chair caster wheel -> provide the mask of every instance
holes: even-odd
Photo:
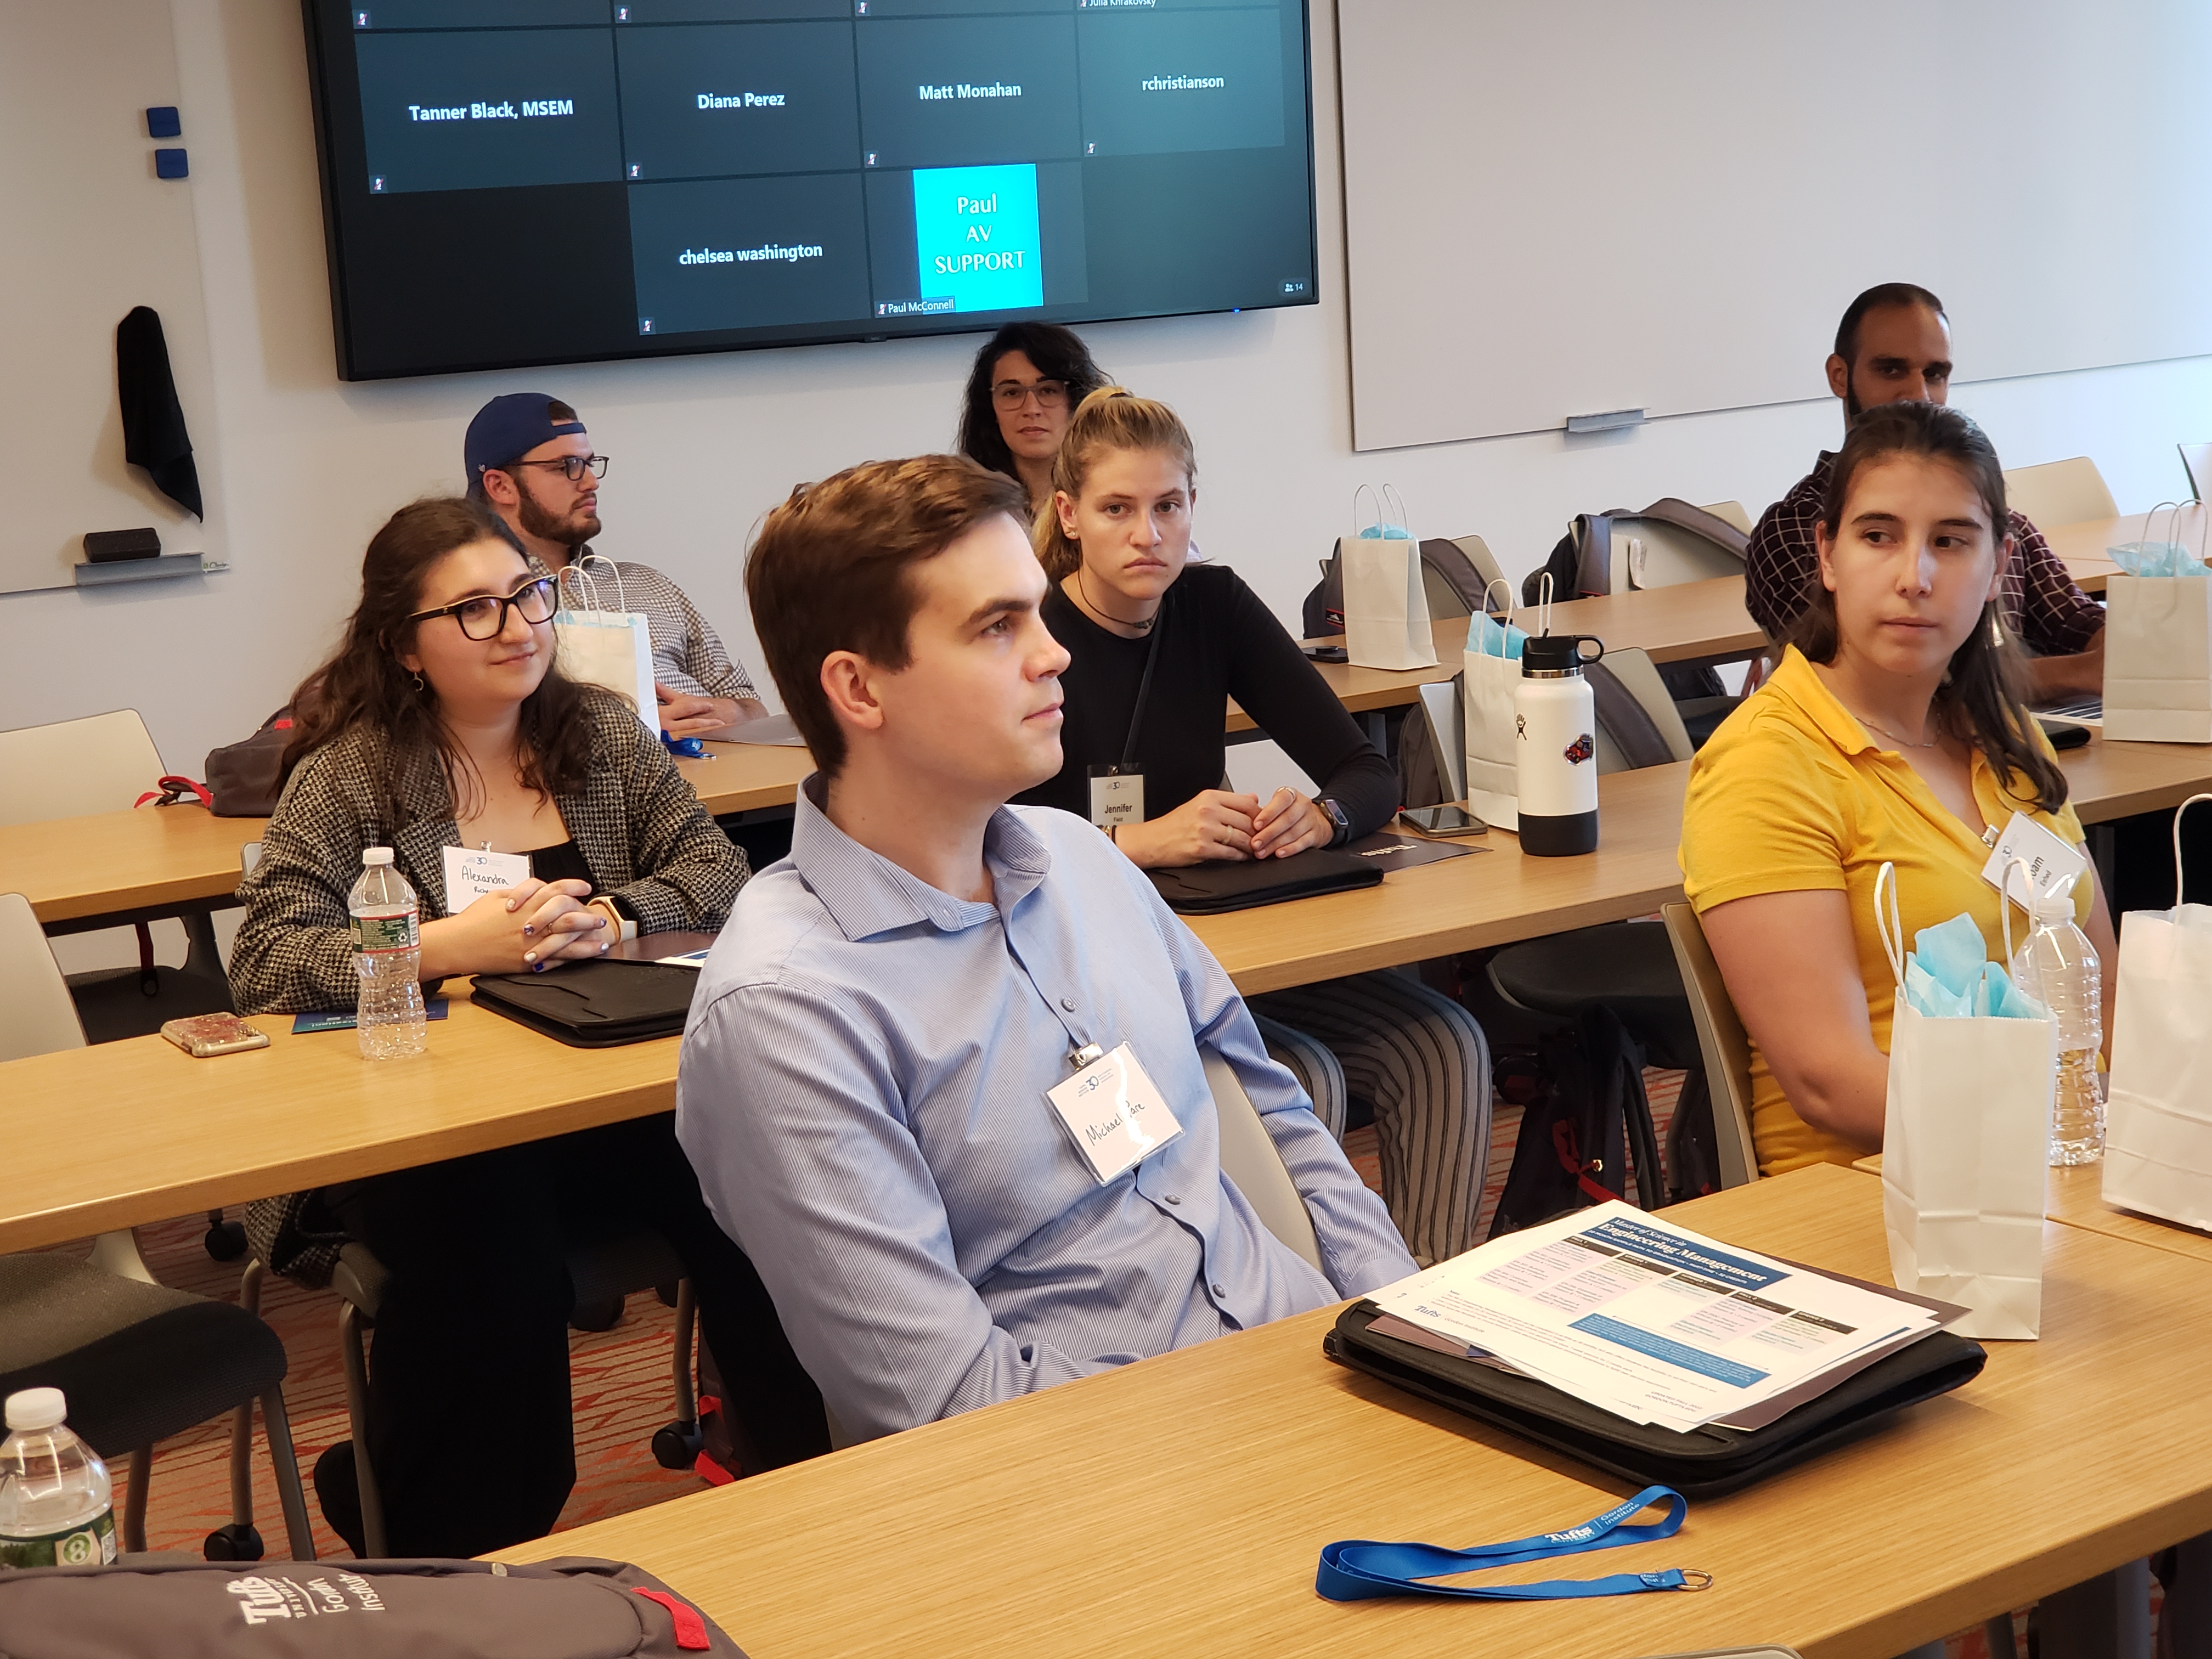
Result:
[[[610,1330],[620,1322],[623,1317],[626,1298],[621,1295],[599,1301],[577,1303],[572,1310],[568,1322],[572,1328],[583,1332],[594,1333]]]
[[[688,1470],[693,1468],[703,1445],[703,1434],[695,1420],[672,1422],[656,1431],[652,1439],[651,1447],[656,1461],[661,1467],[672,1470]]]
[[[248,1241],[242,1224],[234,1221],[222,1221],[210,1225],[204,1236],[204,1245],[209,1256],[216,1261],[228,1262],[243,1259],[248,1249]]]
[[[258,1561],[264,1554],[264,1541],[257,1528],[249,1524],[232,1522],[209,1534],[204,1544],[204,1558],[210,1561]]]

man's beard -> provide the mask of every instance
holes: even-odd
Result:
[[[524,533],[572,549],[582,546],[602,531],[602,524],[595,512],[582,509],[567,515],[556,515],[542,507],[529,493],[519,492],[519,519]]]

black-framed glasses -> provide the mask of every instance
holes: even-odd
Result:
[[[603,479],[606,473],[610,458],[604,454],[594,453],[589,456],[571,455],[533,461],[515,461],[500,471],[525,466],[562,468],[569,482],[580,481],[587,469],[595,479]]]
[[[1042,408],[1051,409],[1065,406],[1068,390],[1063,381],[1043,380],[1032,383],[1008,381],[997,383],[992,389],[994,401],[999,409],[1008,411],[1017,410],[1033,394]]]
[[[556,585],[551,578],[540,578],[526,582],[508,596],[479,595],[449,605],[412,614],[407,620],[418,622],[448,616],[454,617],[465,637],[478,641],[494,639],[503,631],[507,609],[511,606],[520,613],[526,623],[535,625],[550,622],[557,605]]]

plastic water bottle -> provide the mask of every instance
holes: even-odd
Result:
[[[0,1444],[0,1566],[84,1565],[114,1562],[118,1553],[110,1479],[102,1461],[65,1426],[66,1401],[60,1389],[39,1388],[10,1394],[3,1409],[9,1435]]]
[[[427,1024],[420,981],[419,908],[416,893],[394,866],[392,848],[374,846],[362,851],[363,871],[348,898],[356,940],[356,961],[360,980],[356,1025],[360,1052],[366,1059],[382,1060],[420,1054],[426,1047]]]
[[[2058,1064],[2049,1146],[2049,1163],[2052,1167],[2096,1162],[2104,1156],[2105,1108],[2095,1062],[2101,1045],[2101,968],[2097,953],[2075,922],[2071,890],[2039,895],[2033,908],[2033,930],[2015,954],[2010,970],[2014,984],[2045,1005],[2056,1023]]]

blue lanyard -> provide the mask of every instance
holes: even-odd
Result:
[[[1340,1540],[1322,1550],[1316,1588],[1322,1597],[1340,1601],[1403,1595],[1514,1601],[1607,1596],[1656,1590],[1703,1590],[1712,1583],[1711,1575],[1698,1570],[1669,1569],[1649,1573],[1620,1573],[1593,1579],[1492,1586],[1446,1586],[1421,1582],[1430,1578],[1670,1537],[1679,1531],[1686,1514],[1686,1499],[1667,1486],[1647,1487],[1616,1508],[1565,1531],[1458,1551],[1423,1544]],[[1648,1507],[1664,1504],[1666,1514],[1657,1522],[1632,1527],[1621,1523]]]

